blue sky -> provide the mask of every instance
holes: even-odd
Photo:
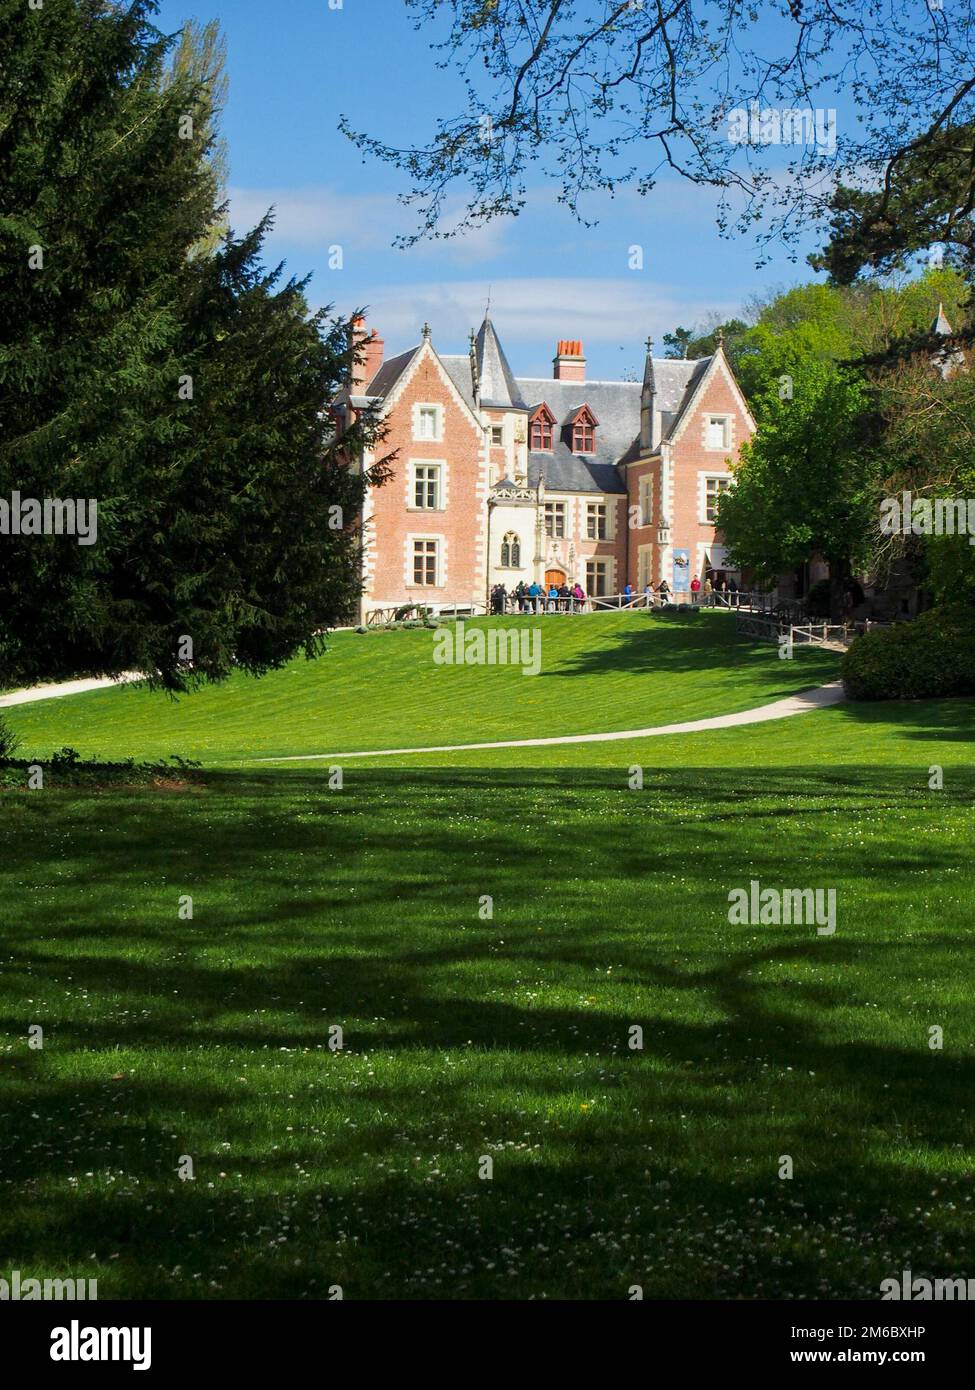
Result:
[[[813,272],[781,250],[759,271],[753,241],[721,238],[715,226],[715,194],[676,178],[645,199],[630,191],[589,203],[600,224],[587,228],[577,223],[544,184],[531,188],[528,210],[518,219],[495,224],[464,239],[397,250],[390,245],[395,233],[412,228],[411,213],[396,202],[403,176],[361,155],[336,128],[340,113],[355,127],[400,142],[429,135],[438,114],[459,108],[459,84],[453,75],[436,70],[426,34],[417,34],[403,0],[323,0],[162,0],[158,25],[169,32],[191,17],[220,20],[227,39],[230,94],[222,125],[231,160],[232,222],[239,232],[254,224],[273,203],[278,223],[267,247],[268,260],[285,259],[290,274],[314,273],[309,295],[315,304],[334,303],[343,313],[365,303],[391,354],[416,342],[424,319],[431,323],[435,347],[447,352],[465,350],[468,331],[480,323],[490,289],[493,317],[516,372],[547,376],[557,337],[583,339],[591,378],[641,372],[644,339],[652,334],[662,354],[661,336],[679,324],[692,326],[713,309],[732,316],[750,294],[807,280]],[[644,248],[643,271],[628,269],[628,250],[635,243]],[[329,270],[328,247],[343,247],[343,269]]]

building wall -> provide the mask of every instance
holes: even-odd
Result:
[[[389,481],[369,491],[366,574],[363,610],[415,601],[434,605],[483,601],[485,593],[485,540],[488,482],[487,446],[482,428],[460,401],[432,353],[425,351],[398,385],[388,412],[388,433],[380,448],[383,455],[396,451]],[[414,583],[412,559],[414,538],[431,538],[439,542],[438,582],[432,587]],[[414,464],[440,464],[441,492],[438,510],[417,509],[414,502]],[[439,438],[428,440],[417,438],[417,411],[424,404],[439,408]]]
[[[605,560],[607,591],[618,592],[627,581],[637,587],[666,578],[672,586],[674,549],[689,551],[688,578],[705,575],[705,554],[718,540],[715,527],[705,519],[706,478],[730,475],[729,462],[753,429],[742,401],[719,365],[673,442],[665,442],[657,453],[627,467],[627,496],[544,491],[544,501],[563,503],[566,523],[564,538],[544,537],[538,562],[535,506],[498,505],[493,512],[488,536],[488,498],[491,486],[507,475],[523,486],[527,461],[524,413],[484,411],[478,420],[457,393],[431,349],[426,348],[400,380],[387,403],[388,434],[380,449],[383,455],[396,451],[391,478],[383,487],[371,489],[364,513],[367,523],[364,611],[415,601],[436,606],[484,601],[491,584],[542,581],[547,571],[562,568],[569,583],[580,582],[588,591],[587,560]],[[415,507],[414,465],[440,465],[440,506],[435,510]],[[413,541],[422,538],[438,542],[438,581],[432,586],[413,582]],[[586,513],[590,502],[605,505],[608,529],[605,539],[589,539]],[[521,549],[519,569],[500,567],[501,542],[507,531],[517,532]],[[434,406],[438,409],[439,437],[424,440],[416,430],[420,406]],[[728,418],[727,446],[709,447],[706,420],[714,413]],[[648,479],[651,487],[651,519],[645,527],[640,514],[642,481]],[[492,445],[491,426],[502,428],[503,444]],[[670,533],[659,530],[667,520]]]
[[[527,476],[527,445],[528,435],[527,416],[524,412],[493,410],[481,410],[490,460],[490,481],[492,486],[505,478],[521,484]],[[493,441],[493,431],[497,427],[502,433],[502,445],[496,445]]]
[[[626,499],[628,536],[627,579],[634,587],[642,588],[648,579],[656,585],[660,578],[661,548],[658,542],[658,529],[663,518],[661,486],[662,468],[659,457],[639,460],[627,469],[628,495]],[[643,484],[649,487],[650,523],[643,526]],[[645,559],[641,563],[641,551]]]
[[[555,492],[546,489],[543,503],[560,504],[564,507],[565,537],[544,536],[543,547],[544,561],[539,567],[538,579],[543,580],[546,572],[562,568],[570,585],[578,581],[588,591],[586,561],[597,558],[607,562],[607,580],[611,592],[623,580],[626,539],[626,497],[617,494]],[[588,533],[589,505],[605,507],[606,537],[590,539]]]
[[[673,478],[672,548],[683,548],[690,552],[690,577],[696,574],[703,581],[704,558],[709,545],[715,543],[718,532],[705,518],[706,481],[708,477],[729,478],[731,473],[730,459],[735,458],[742,442],[750,436],[751,429],[740,407],[737,396],[722,373],[717,372],[707,385],[692,415],[683,425],[678,436],[671,445]],[[709,448],[707,442],[707,422],[712,413],[728,416],[730,438],[727,447]],[[674,582],[668,573],[668,582]]]
[[[639,460],[627,469],[629,507],[639,509],[641,480],[650,478],[652,491],[652,525],[631,527],[629,539],[628,579],[635,586],[642,585],[646,575],[641,573],[641,551],[645,568],[652,568],[652,582],[656,585],[664,578],[674,587],[673,559],[675,550],[689,551],[688,582],[695,575],[704,580],[706,555],[721,540],[715,527],[705,519],[707,478],[731,478],[731,459],[736,458],[741,444],[751,436],[752,426],[738,396],[722,370],[718,369],[708,382],[673,441],[662,445],[659,456]],[[727,446],[710,447],[708,441],[708,420],[713,415],[724,415],[728,422]],[[657,532],[663,521],[670,521],[669,539],[663,542]]]
[[[521,582],[531,586],[536,574],[534,559],[536,548],[536,509],[534,505],[512,504],[498,504],[492,509],[490,536],[490,587],[501,582],[509,592]],[[501,553],[505,535],[517,536],[520,551],[518,567],[501,567]]]

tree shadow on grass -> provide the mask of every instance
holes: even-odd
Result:
[[[836,707],[836,716],[845,722],[850,722],[868,728],[875,724],[897,726],[899,736],[908,739],[962,743],[975,741],[975,698],[960,697],[955,699],[904,701],[846,701]]]
[[[632,631],[620,632],[612,645],[599,645],[560,661],[555,669],[542,670],[541,677],[602,676],[614,673],[631,674],[649,670],[666,673],[697,671],[712,680],[717,676],[733,677],[737,671],[751,670],[765,661],[776,660],[777,688],[768,692],[768,700],[783,698],[803,689],[836,679],[840,670],[836,654],[804,647],[793,662],[779,662],[774,644],[755,642],[735,636],[733,618],[655,614],[646,616],[634,615]]]
[[[867,1297],[900,1268],[957,1274],[975,1253],[964,1176],[943,1173],[933,1197],[931,1154],[958,1154],[972,1139],[967,1109],[975,1067],[962,1020],[943,1056],[929,1052],[917,977],[949,983],[970,946],[970,920],[955,888],[969,861],[964,844],[916,832],[932,795],[890,771],[805,773],[801,795],[789,769],[768,773],[672,770],[633,794],[611,773],[362,772],[336,794],[316,772],[214,777],[204,798],[59,794],[31,801],[7,834],[4,902],[19,904],[6,925],[0,1027],[19,1041],[5,1070],[0,1168],[10,1197],[0,1242],[12,1268],[96,1263],[102,1296],[322,1297],[333,1282],[359,1297],[622,1297],[635,1281],[652,1297]],[[830,840],[828,872],[853,905],[836,938],[794,928],[729,928],[726,891],[753,876],[790,885],[826,814],[846,819],[851,835]],[[943,884],[946,915],[919,943],[900,923]],[[900,1021],[891,1032],[839,1023],[839,1011],[866,1010],[886,993]],[[885,848],[865,889],[863,835],[880,826]],[[971,799],[958,787],[937,803],[941,815],[965,816]],[[40,1018],[50,1030],[43,1053],[25,1050],[26,1027]],[[174,1170],[182,1153],[197,1155],[197,1180],[180,1184]],[[345,1027],[347,1050],[337,1057],[326,1046],[329,1024]],[[194,920],[176,919],[176,891],[194,892]],[[476,1178],[482,1154],[495,1155],[494,1181]],[[796,1179],[777,1179],[780,1154],[795,1158]],[[477,916],[481,893],[495,896],[494,919]],[[630,1025],[644,1028],[644,1050],[629,1051]]]

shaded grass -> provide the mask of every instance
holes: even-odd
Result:
[[[341,792],[311,771],[210,775],[204,795],[168,798],[141,791],[5,796],[0,1018],[4,1118],[0,1138],[0,1269],[96,1276],[101,1296],[321,1297],[338,1282],[350,1297],[624,1298],[634,1282],[650,1297],[876,1297],[880,1280],[904,1269],[939,1277],[975,1267],[970,1104],[975,1058],[971,997],[973,773],[957,768],[938,794],[908,770],[650,769],[643,791],[629,791],[615,770],[348,770]],[[727,892],[754,877],[768,885],[836,887],[839,930],[728,924]],[[181,1183],[175,1170],[182,1154],[195,1158],[196,1180]],[[46,1028],[43,1051],[26,1046],[31,1023]],[[179,895],[193,894],[193,921],[178,920]],[[944,1051],[928,1048],[930,1026],[944,1027]],[[778,1179],[781,1154],[793,1156],[795,1178]],[[344,1051],[328,1049],[331,1026],[344,1029]],[[644,1028],[642,1052],[628,1047],[632,1025]],[[477,1177],[483,1155],[494,1158],[493,1180]],[[493,918],[478,915],[483,895],[493,897]]]

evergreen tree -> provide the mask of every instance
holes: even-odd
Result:
[[[679,326],[671,333],[663,334],[663,342],[665,346],[665,357],[671,359],[686,359],[689,354],[688,349],[694,337],[693,330]]]
[[[87,670],[106,674],[138,668],[172,689],[240,667],[257,674],[321,645],[321,632],[350,613],[359,587],[359,542],[355,527],[365,480],[343,466],[369,438],[362,425],[336,441],[324,408],[344,379],[348,363],[347,327],[308,313],[303,284],[263,270],[259,254],[268,223],[203,255],[220,217],[211,63],[172,60],[173,43],[152,25],[152,0],[136,0],[124,10],[104,0],[49,0],[37,11],[16,0],[0,0],[0,266],[0,497],[97,499],[97,544],[81,545],[65,535],[0,536],[0,684]]]

